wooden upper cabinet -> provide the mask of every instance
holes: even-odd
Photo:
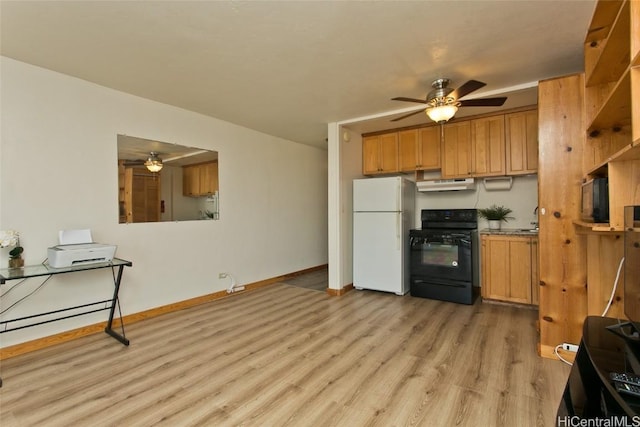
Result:
[[[387,173],[441,170],[441,177],[446,179],[530,174],[537,173],[538,157],[538,125],[537,110],[530,107],[523,107],[506,113],[480,116],[459,121],[455,120],[443,125],[433,125],[362,137],[363,175],[374,175]]]
[[[400,171],[435,170],[440,169],[440,126],[430,126],[428,127],[398,132]]]
[[[443,128],[442,155],[442,178],[450,178],[469,177],[471,174],[471,160],[472,156],[471,149],[471,126],[470,121],[464,121],[462,122],[445,124]]]
[[[218,189],[218,161],[201,164],[200,167],[199,173],[200,181],[200,189],[202,194],[213,195]]]
[[[418,129],[410,130],[398,132],[399,148],[399,155],[400,171],[408,171],[417,170],[419,162],[418,158],[419,136]]]
[[[498,115],[479,119],[471,120],[471,148],[472,152],[471,165],[471,175],[478,177],[489,176],[501,176],[505,175],[505,142],[504,115]]]
[[[538,165],[538,119],[537,110],[506,114],[505,117],[506,145],[506,173],[509,175],[517,175],[537,173]]]
[[[216,161],[199,164],[186,166],[183,167],[183,195],[194,197],[205,196],[214,194],[218,189],[218,162]]]
[[[363,175],[369,175],[399,172],[398,161],[398,132],[371,136],[363,138],[362,148],[363,160]]]
[[[200,184],[199,169],[197,165],[193,166],[187,166],[183,167],[183,195],[188,196],[200,196]]]

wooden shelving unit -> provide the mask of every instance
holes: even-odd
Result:
[[[540,218],[539,244],[540,274],[540,353],[551,356],[554,347],[561,342],[579,342],[585,317],[589,315],[600,315],[610,296],[618,265],[623,254],[624,206],[640,204],[640,0],[598,0],[584,44],[585,74],[541,82],[539,87],[540,135],[539,202],[548,212]],[[608,223],[595,223],[582,220],[579,182],[596,177],[608,177],[610,219]],[[623,317],[621,295],[617,295],[610,314]],[[582,159],[581,167],[575,165]]]
[[[620,128],[631,125],[631,104],[630,100],[631,86],[630,68],[627,68],[620,80],[615,85],[613,89],[591,122],[587,130],[588,135],[594,132],[601,132],[599,130],[619,127]]]
[[[592,22],[588,33],[599,33],[600,39],[596,41],[589,36],[585,43],[585,58],[586,86],[589,87],[618,80],[630,63],[630,1],[619,2],[615,1],[612,2],[599,2],[594,15],[601,14],[603,23],[599,20]],[[617,8],[617,12],[613,22],[605,22],[610,19]],[[610,30],[606,35],[599,31],[604,27]]]
[[[636,31],[640,26],[640,6],[638,0],[602,1],[597,4],[584,46],[585,52],[585,110],[586,115],[585,138],[585,155],[583,163],[585,180],[595,176],[609,176],[609,183],[611,226],[615,231],[623,225],[623,206],[640,203],[640,196],[634,189],[639,175],[637,171],[640,160],[640,88],[640,69],[635,63],[638,59],[640,47],[640,32]]]

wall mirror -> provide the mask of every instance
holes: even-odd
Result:
[[[119,223],[155,222],[170,221],[205,220],[219,219],[218,152],[125,135],[117,135],[118,155],[118,199]]]

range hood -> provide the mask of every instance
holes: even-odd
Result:
[[[474,178],[461,178],[459,179],[446,179],[434,180],[418,181],[416,182],[417,190],[422,192],[445,191],[453,191],[470,190],[475,189],[475,183]]]

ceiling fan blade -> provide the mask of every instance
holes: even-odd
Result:
[[[460,87],[453,91],[450,96],[454,97],[455,99],[459,99],[487,85],[485,83],[474,80],[469,80]]]
[[[422,113],[425,111],[421,109],[421,110],[416,111],[405,115],[391,120],[393,122],[401,120],[417,114]]]
[[[425,104],[428,102],[426,100],[422,100],[413,98],[401,97],[395,97],[397,98],[392,98],[392,100],[400,101],[413,102]]]
[[[507,98],[505,97],[498,97],[494,98],[485,98],[466,100],[459,101],[461,106],[468,106],[466,107],[473,106],[502,106],[505,102]]]

